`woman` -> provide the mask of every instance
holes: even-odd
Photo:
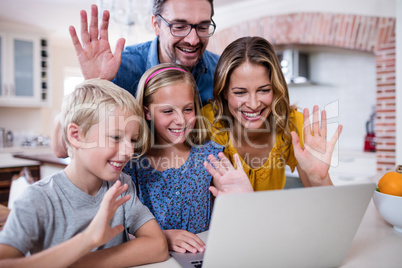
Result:
[[[225,154],[235,166],[234,155],[239,154],[243,168],[248,176],[254,191],[263,190],[282,189],[286,183],[285,165],[290,166],[292,172],[296,166],[303,186],[333,185],[328,173],[332,152],[342,129],[341,124],[330,141],[326,142],[326,112],[322,111],[320,124],[318,107],[314,106],[312,130],[310,127],[309,112],[306,108],[302,114],[296,111],[296,107],[290,105],[287,85],[281,70],[281,67],[273,47],[268,41],[260,37],[243,37],[232,42],[223,52],[217,65],[214,78],[214,101],[203,108],[203,113],[208,119],[211,124],[211,139],[225,146]]]

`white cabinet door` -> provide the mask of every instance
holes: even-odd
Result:
[[[47,64],[47,58],[43,64],[41,50],[41,38],[35,35],[23,34],[18,34],[7,32],[0,32],[1,68],[0,82],[1,82],[0,106],[29,107],[38,107],[46,104],[46,98],[42,98],[43,94],[43,84],[41,80],[42,66]]]

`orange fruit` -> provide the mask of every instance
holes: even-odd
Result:
[[[381,193],[398,196],[402,196],[402,174],[397,172],[388,172],[379,180],[378,185],[378,189]]]

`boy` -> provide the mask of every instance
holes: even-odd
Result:
[[[0,235],[0,266],[31,266],[40,267],[51,265],[55,267],[64,267],[72,265],[87,267],[124,267],[165,260],[168,256],[168,252],[166,240],[159,226],[151,213],[138,199],[130,177],[120,172],[135,152],[141,154],[146,150],[148,143],[148,131],[142,120],[142,109],[131,94],[106,80],[91,79],[78,86],[64,101],[62,109],[62,121],[63,133],[71,161],[65,169],[30,186],[16,202]],[[127,241],[127,234],[123,230],[135,235],[135,239]],[[29,251],[32,256],[24,257]]]

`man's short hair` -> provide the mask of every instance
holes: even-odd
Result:
[[[162,14],[163,10],[163,7],[166,2],[170,0],[153,0],[153,7],[152,9],[153,15]],[[205,0],[208,1],[210,3],[211,7],[211,18],[213,17],[214,13],[214,11],[213,0]]]

